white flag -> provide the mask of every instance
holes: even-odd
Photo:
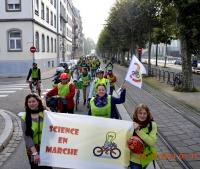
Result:
[[[146,70],[142,63],[141,63],[135,55],[133,55],[131,62],[128,69],[128,72],[127,72],[125,80],[129,82],[131,84],[139,88],[143,87],[142,86],[142,74],[146,74]]]

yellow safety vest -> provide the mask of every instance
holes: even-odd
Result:
[[[141,164],[142,166],[143,167],[147,165],[151,162],[157,158],[157,151],[155,147],[153,146],[145,145],[145,146],[144,150],[142,154],[136,154],[131,152],[131,159],[129,159],[133,162],[138,163],[136,164]],[[148,129],[149,131],[148,125],[147,127],[140,129],[144,131],[144,133],[148,133],[149,132]],[[152,127],[156,125],[156,123],[154,122],[152,122]]]
[[[69,94],[70,91],[69,86],[69,82],[68,84],[64,84],[64,85],[61,83],[59,83],[58,86],[58,94],[59,96],[63,97]]]
[[[40,120],[40,124],[37,123],[39,122],[32,121],[32,125],[31,127],[33,131],[33,140],[34,144],[39,144],[41,143],[41,139],[43,124],[43,120]],[[39,117],[43,118],[44,117],[43,112],[39,112]],[[25,114],[21,117],[24,122],[26,118],[26,114]]]
[[[94,116],[98,116],[108,118],[112,117],[111,116],[111,97],[112,96],[108,95],[108,103],[103,107],[96,107],[94,101],[94,97],[92,97],[90,101],[91,111],[91,115]]]
[[[38,78],[38,69],[32,69],[32,73],[31,76],[34,80],[34,78]]]

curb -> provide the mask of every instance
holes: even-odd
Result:
[[[3,118],[5,122],[5,126],[1,135],[0,136],[0,151],[2,151],[6,146],[9,142],[12,136],[14,128],[13,125],[12,118],[6,113],[5,112],[5,111],[0,109],[0,113]]]

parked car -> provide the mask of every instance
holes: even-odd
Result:
[[[174,64],[177,65],[182,65],[182,60],[178,59],[176,60],[175,60]]]

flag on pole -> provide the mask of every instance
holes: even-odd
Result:
[[[146,70],[142,63],[141,63],[135,55],[133,55],[131,62],[128,69],[128,72],[127,72],[125,80],[129,82],[131,84],[139,88],[143,87],[142,86],[142,74],[146,74]]]

